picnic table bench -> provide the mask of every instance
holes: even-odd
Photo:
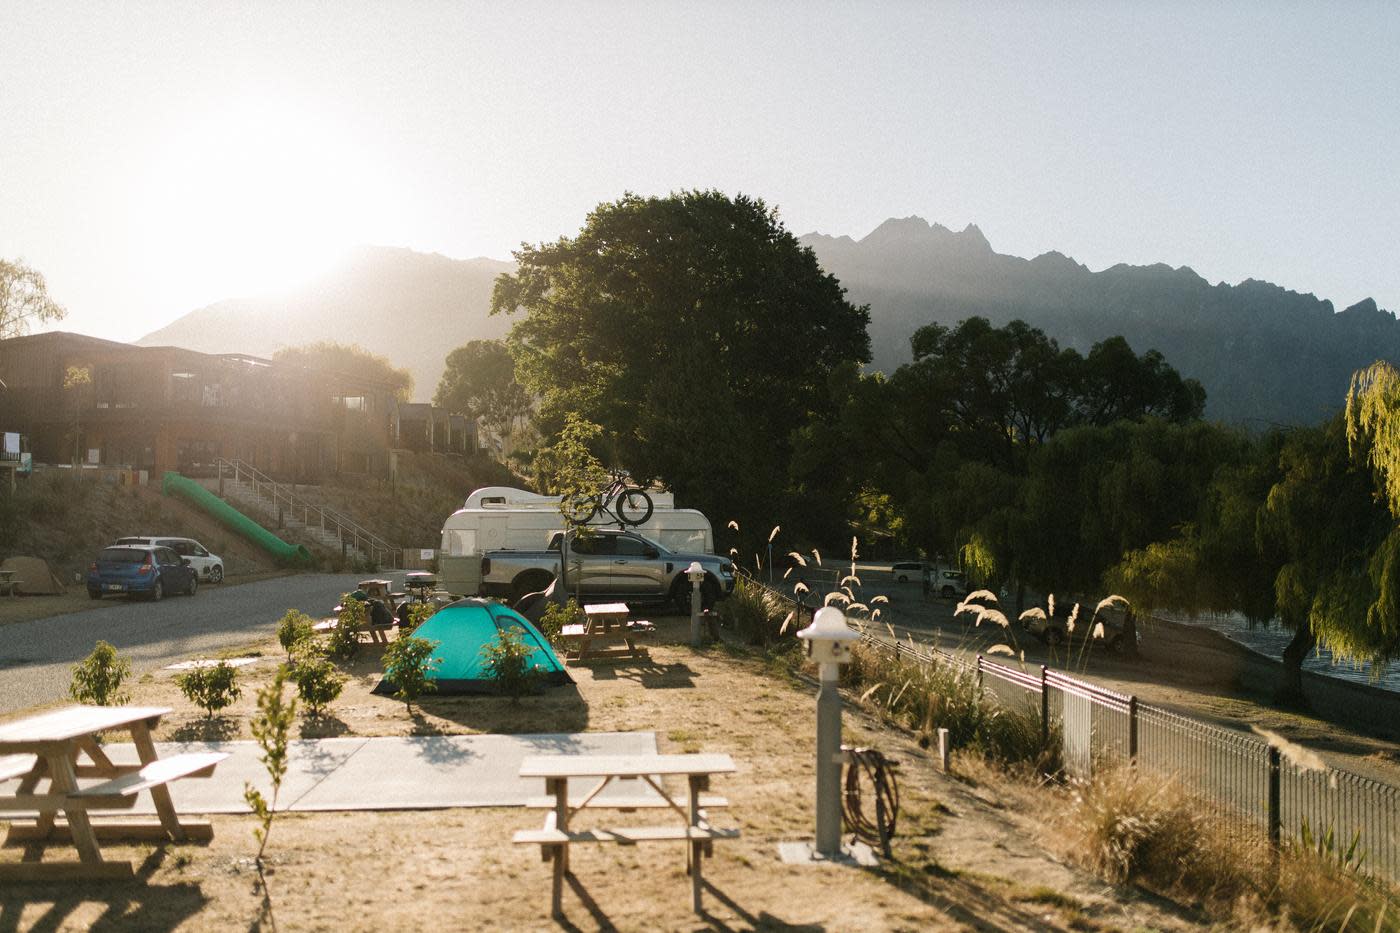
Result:
[[[0,795],[0,812],[37,813],[36,819],[12,821],[6,843],[70,839],[78,851],[80,861],[0,863],[0,880],[40,880],[127,878],[134,872],[131,863],[104,861],[97,839],[170,839],[176,841],[213,838],[209,822],[182,821],[174,809],[167,784],[181,778],[211,776],[217,764],[228,756],[223,753],[190,753],[159,759],[150,734],[168,708],[73,706],[0,725],[0,781],[21,779],[11,793]],[[155,822],[92,823],[88,811],[130,809],[143,791],[151,794],[159,820]],[[115,765],[97,742],[98,734],[119,730],[130,732],[140,763]],[[79,785],[79,778],[100,778],[99,784]],[[66,822],[60,826],[55,817],[61,812]],[[47,780],[47,788],[39,793],[39,782]]]
[[[725,798],[707,794],[711,775],[735,772],[734,763],[728,754],[684,754],[676,755],[586,756],[527,756],[518,772],[525,778],[544,778],[546,795],[527,799],[527,807],[548,810],[542,829],[517,831],[512,841],[517,844],[539,844],[543,861],[553,861],[552,912],[557,916],[562,913],[563,878],[569,871],[569,846],[579,843],[614,843],[625,845],[656,841],[685,841],[688,871],[692,882],[692,908],[701,912],[702,858],[711,854],[714,840],[739,838],[739,830],[712,827],[706,811],[727,806]],[[613,810],[629,812],[644,809],[670,809],[680,820],[664,825],[576,829],[570,821],[581,810]],[[602,791],[616,780],[641,779],[655,794],[603,797]],[[569,778],[598,778],[598,782],[576,803],[569,799]],[[666,776],[686,778],[686,793],[678,796],[666,790],[661,780]]]
[[[394,624],[386,624],[376,625],[371,622],[367,618],[365,622],[358,626],[356,632],[357,639],[364,634],[368,634],[372,643],[381,644],[388,644],[388,633],[393,630]],[[312,629],[318,633],[325,632],[338,628],[340,621],[336,616],[314,624]]]
[[[562,627],[561,636],[566,646],[565,659],[578,661],[622,657],[641,658],[646,656],[646,648],[637,646],[636,639],[648,636],[655,630],[650,622],[639,620],[629,621],[630,608],[624,603],[587,604],[584,608],[586,622],[569,624]],[[597,642],[607,646],[600,648],[592,647]]]

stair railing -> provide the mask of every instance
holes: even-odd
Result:
[[[344,514],[323,506],[310,503],[296,495],[288,484],[279,482],[242,460],[222,457],[215,460],[218,476],[218,496],[225,497],[224,483],[227,476],[235,483],[250,487],[255,494],[269,501],[279,515],[297,520],[306,528],[319,528],[322,532],[336,537],[344,554],[350,549],[358,550],[378,566],[387,569],[401,569],[402,550],[367,529]]]

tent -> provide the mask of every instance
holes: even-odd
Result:
[[[0,571],[12,572],[15,580],[19,583],[17,590],[21,595],[57,595],[65,592],[63,583],[53,574],[45,561],[37,557],[15,556],[6,559],[0,566]]]
[[[572,682],[548,641],[535,626],[512,609],[498,603],[478,598],[466,598],[454,602],[441,609],[414,631],[413,636],[440,643],[432,656],[442,661],[430,675],[437,684],[437,694],[495,693],[494,683],[484,668],[483,649],[496,639],[499,630],[513,627],[520,631],[527,645],[535,647],[530,660],[543,674],[543,683],[550,687]],[[393,694],[395,687],[387,675],[373,691],[379,694]]]

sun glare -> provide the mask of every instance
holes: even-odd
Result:
[[[281,290],[315,276],[351,246],[374,238],[377,208],[383,206],[382,174],[353,139],[316,115],[270,101],[241,103],[215,112],[173,134],[152,158],[148,193],[140,205],[142,230],[135,251],[163,270],[171,296],[189,296],[189,300],[211,300]]]

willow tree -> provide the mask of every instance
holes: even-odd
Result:
[[[1255,462],[1233,465],[1217,472],[1205,510],[1176,536],[1130,553],[1109,575],[1110,583],[1143,607],[1190,612],[1241,612],[1255,625],[1277,624],[1291,633],[1275,698],[1280,703],[1303,703],[1301,664],[1317,645],[1325,646],[1337,659],[1381,665],[1400,653],[1400,598],[1400,543],[1395,520],[1397,498],[1386,490],[1400,454],[1385,450],[1387,439],[1400,429],[1400,394],[1393,371],[1370,369],[1353,380],[1346,413],[1318,426],[1258,440]]]

